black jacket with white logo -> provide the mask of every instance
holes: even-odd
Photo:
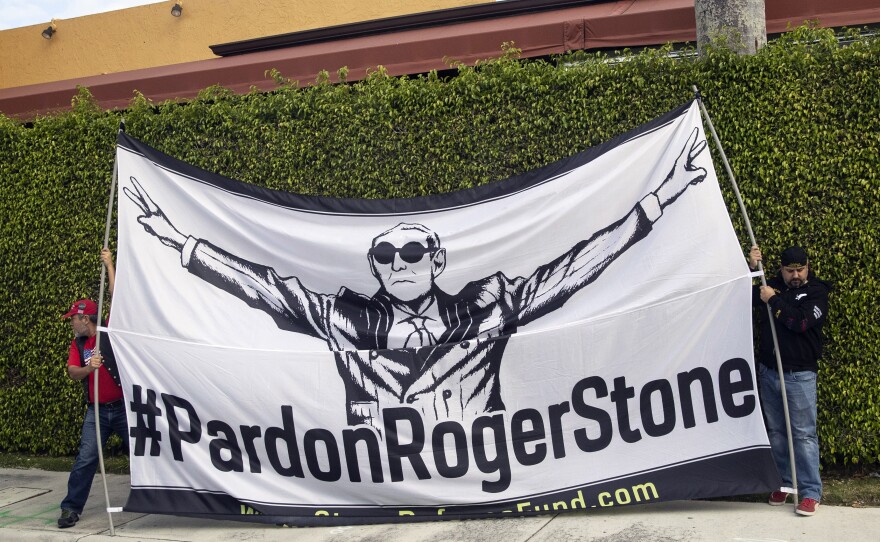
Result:
[[[806,285],[798,288],[788,288],[780,273],[766,283],[778,293],[769,300],[769,305],[775,321],[783,369],[799,371],[818,371],[818,362],[822,353],[823,336],[821,329],[826,319],[828,310],[828,297],[832,288],[830,283],[820,280],[810,270]],[[755,286],[753,292],[753,305],[760,308],[757,312],[760,329],[759,362],[772,369],[776,370],[776,360],[768,315],[760,296],[759,286]]]

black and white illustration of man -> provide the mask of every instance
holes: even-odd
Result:
[[[246,305],[269,314],[279,328],[320,338],[333,353],[345,387],[348,424],[380,426],[379,417],[383,408],[409,405],[428,419],[460,419],[505,409],[498,377],[507,340],[519,328],[561,307],[577,291],[594,281],[615,259],[650,233],[652,226],[688,187],[704,180],[708,171],[695,162],[700,155],[707,159],[706,142],[695,128],[669,171],[660,172],[656,189],[646,195],[622,218],[582,240],[554,260],[538,267],[530,275],[508,278],[501,271],[469,282],[457,293],[447,293],[436,282],[447,266],[447,253],[438,234],[422,224],[401,223],[375,236],[368,250],[369,266],[380,287],[370,296],[342,287],[335,294],[312,291],[295,276],[281,276],[271,267],[242,259],[209,242],[181,233],[134,177],[123,191],[140,208],[138,223],[161,243],[181,253],[181,263],[190,273],[242,300]]]

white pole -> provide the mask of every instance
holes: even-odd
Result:
[[[99,414],[99,377],[94,378],[94,400],[96,436],[98,445],[99,465],[101,474],[111,536],[115,536],[115,532],[112,517],[104,463]],[[106,218],[103,248],[108,248],[113,206],[117,181],[118,169],[117,159],[115,156],[113,168],[110,194]],[[99,324],[101,320],[107,269],[102,260],[99,298],[98,299],[98,310]],[[100,329],[98,329],[95,338],[95,351],[100,352]],[[119,132],[124,131],[124,119],[120,124]]]
[[[796,509],[799,499],[797,491],[797,480],[792,433],[784,376],[775,323],[770,306],[767,304],[767,316],[769,320],[781,389],[782,401],[786,426],[792,482],[795,491],[794,498],[794,504]],[[744,202],[739,191],[737,183],[711,119],[704,105],[698,89],[694,84],[693,89],[698,103],[721,155],[722,161],[731,183],[745,222],[750,241],[752,246],[758,246],[748,217]],[[758,267],[761,272],[761,282],[763,286],[767,285],[766,278],[763,273],[763,265],[759,260]]]

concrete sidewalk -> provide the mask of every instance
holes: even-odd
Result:
[[[86,509],[77,526],[62,530],[57,528],[58,506],[66,491],[67,473],[17,469],[0,469],[0,541],[50,541],[107,542],[123,540],[162,541],[311,541],[405,542],[476,541],[526,542],[569,541],[821,541],[876,542],[880,539],[880,508],[821,507],[815,516],[808,518],[796,516],[791,505],[776,508],[765,504],[697,501],[681,501],[534,517],[322,528],[286,528],[269,525],[129,513],[113,513],[115,537],[110,535],[100,476],[96,478]],[[129,476],[107,475],[111,506],[123,506],[128,493]]]

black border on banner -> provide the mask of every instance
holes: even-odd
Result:
[[[123,149],[153,162],[156,166],[194,181],[209,185],[233,194],[293,210],[319,214],[384,216],[424,214],[469,206],[510,196],[551,181],[594,160],[609,151],[630,141],[647,135],[673,122],[688,111],[695,101],[691,101],[632,130],[572,156],[517,176],[468,189],[442,194],[410,198],[386,199],[335,198],[323,196],[312,196],[265,188],[233,179],[198,168],[155,149],[123,132],[119,133],[117,142],[118,152]]]
[[[741,494],[768,492],[778,488],[782,483],[768,446],[758,446],[727,453],[678,463],[657,469],[582,484],[539,495],[525,496],[488,503],[456,505],[409,506],[405,504],[386,505],[337,506],[324,504],[308,506],[296,505],[283,506],[248,503],[221,492],[178,488],[133,487],[123,511],[139,513],[153,513],[247,522],[285,524],[297,526],[330,526],[511,517],[520,517],[599,509],[678,500],[705,499]],[[601,504],[602,492],[610,496],[622,490],[632,490],[631,501],[627,503]],[[642,500],[635,491],[650,485],[658,497]],[[554,508],[553,503],[570,501],[571,507]],[[734,480],[730,472],[740,473]],[[249,512],[232,513],[246,508]],[[576,507],[575,502],[584,504]]]

